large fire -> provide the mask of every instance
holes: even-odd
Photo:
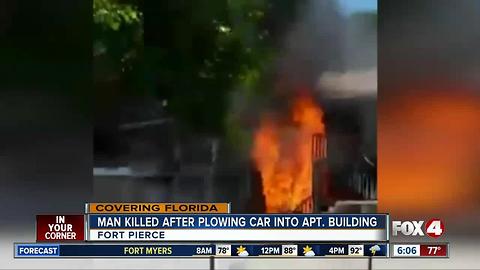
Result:
[[[288,119],[280,121],[272,117],[264,117],[259,128],[255,133],[252,155],[257,167],[261,173],[263,184],[263,191],[266,201],[266,211],[270,213],[291,212],[305,200],[312,195],[312,164],[311,157],[312,135],[316,133],[324,133],[325,129],[322,120],[323,112],[310,95],[302,95],[295,98],[289,113]]]

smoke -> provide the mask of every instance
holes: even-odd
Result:
[[[373,155],[376,151],[376,112],[375,108],[376,90],[377,38],[376,13],[344,13],[340,2],[333,0],[310,0],[302,2],[297,9],[294,22],[284,25],[283,37],[279,37],[277,42],[278,52],[267,73],[269,82],[265,84],[266,97],[256,98],[245,98],[239,93],[232,95],[231,110],[237,115],[241,114],[246,126],[251,127],[257,125],[262,115],[268,114],[279,119],[287,119],[289,110],[295,97],[306,92],[321,104],[322,109],[333,114],[337,111],[362,116],[351,120],[359,123],[363,128],[362,135],[364,143]],[[340,97],[346,101],[347,105],[334,103]],[[357,123],[345,123],[345,125],[355,126]],[[365,104],[364,97],[371,99]]]
[[[363,134],[365,143],[371,146],[369,152],[376,153],[376,116],[375,103],[377,87],[376,82],[377,47],[376,14],[367,12],[357,13],[345,13],[342,9],[341,3],[334,0],[324,0],[320,1],[310,0],[302,3],[297,10],[296,20],[289,25],[279,43],[277,56],[271,65],[268,73],[272,74],[266,90],[268,97],[261,99],[250,99],[247,105],[240,95],[233,96],[232,104],[236,111],[243,110],[244,118],[249,119],[249,124],[258,122],[259,116],[267,113],[276,115],[280,118],[286,118],[291,105],[291,101],[302,92],[307,92],[319,102],[324,110],[331,111],[341,111],[350,110],[350,114],[360,115],[359,124],[364,127]],[[340,107],[334,100],[340,97],[348,103],[348,108]],[[364,100],[359,101],[357,97],[370,99],[366,105]]]
[[[298,15],[299,21],[295,23],[291,30],[286,36],[283,49],[281,56],[278,60],[277,71],[277,82],[275,90],[281,94],[287,92],[296,91],[300,87],[314,89],[319,75],[327,71],[340,71],[344,65],[343,49],[342,48],[345,26],[345,20],[341,15],[337,1],[326,0],[328,1],[308,1],[306,5],[300,10]]]
[[[376,14],[372,12],[352,13],[343,13],[341,2],[329,0],[327,1],[310,1],[300,10],[297,16],[298,20],[293,26],[290,32],[286,35],[282,51],[278,60],[276,70],[277,74],[275,91],[281,95],[290,92],[295,93],[299,88],[317,90],[316,94],[325,98],[367,96],[376,96],[377,39]]]
[[[325,0],[319,1],[311,0],[301,1],[293,0],[296,6],[291,17],[287,19],[282,16],[278,18],[279,14],[273,14],[277,34],[274,45],[275,56],[262,75],[262,85],[265,95],[246,96],[245,91],[235,91],[231,96],[230,109],[233,115],[241,119],[246,131],[250,132],[258,124],[263,115],[268,114],[280,118],[287,118],[291,100],[300,92],[307,92],[318,97],[314,92],[320,74],[330,71],[342,72],[344,64],[343,47],[345,32],[345,19],[342,15],[336,0]]]
[[[343,18],[345,23],[342,29],[343,43],[339,45],[342,48],[343,68],[342,72],[334,71],[328,71],[320,74],[316,90],[323,92],[322,95],[328,98],[344,98],[367,97],[375,97],[377,92],[377,32],[376,25],[377,15],[373,12],[369,12],[363,11],[355,13],[344,13]],[[342,5],[347,5],[350,1],[341,1]]]
[[[343,73],[339,72],[326,72],[321,75],[318,84],[318,89],[324,89],[324,95],[329,97],[336,98],[370,97],[376,96],[377,90],[377,68],[370,68],[372,69],[348,71]]]

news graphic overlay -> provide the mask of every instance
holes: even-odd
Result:
[[[186,213],[194,214],[203,213],[218,213],[216,214],[230,213],[230,203],[85,203],[85,214],[153,214]]]
[[[112,215],[88,214],[88,228],[87,241],[134,241],[139,242],[162,241],[188,241],[192,242],[205,241],[228,241],[232,242],[259,241],[279,242],[284,241],[388,241],[387,225],[388,216],[383,214],[351,214],[347,215],[333,214],[311,214],[307,215],[293,214],[260,214],[252,215],[224,214],[220,215],[212,214],[152,214],[148,215],[136,214]]]
[[[58,244],[24,243],[26,244],[18,243],[15,246],[15,258],[99,258],[122,257],[136,258],[169,257],[209,257],[213,256],[227,258],[246,258],[250,257],[263,258],[290,258],[295,257],[308,258],[331,257],[353,258],[364,257],[388,257],[388,244],[384,243],[368,244],[354,244],[354,246],[362,246],[362,250],[368,250],[364,253],[357,253],[351,254],[349,245],[343,244],[326,243],[320,244],[290,244],[286,245],[272,244],[162,244]]]
[[[403,221],[392,221],[392,233],[393,237],[401,235],[405,236],[422,237],[426,235],[432,238],[438,238],[445,234],[445,224],[439,219],[431,219],[426,222],[422,220],[418,221],[419,220]]]
[[[446,231],[444,222],[437,218],[430,218],[432,219],[418,220],[407,220],[399,221],[393,220],[391,228],[393,241],[403,241],[407,240],[409,242],[395,243],[391,243],[391,258],[448,258],[449,254],[449,244],[444,242],[437,243],[436,241],[441,240]],[[421,243],[421,241],[428,241],[428,243]]]
[[[230,214],[231,203],[162,203],[88,203],[84,205],[84,213],[76,215],[53,214],[36,216],[36,243],[14,243],[14,258],[160,258],[167,257],[196,258],[200,257],[235,258],[326,258],[330,257],[343,258],[375,257],[384,258],[447,258],[449,254],[449,244],[444,242],[440,243],[435,242],[423,243],[419,240],[440,240],[445,232],[445,224],[438,219],[390,221],[389,214]],[[417,241],[389,243],[390,232],[392,237],[413,238]]]
[[[37,215],[36,217],[37,229],[36,234],[37,238],[37,242],[54,242],[77,241],[84,241],[85,239],[84,235],[85,229],[84,225],[85,223],[85,215]]]
[[[447,243],[437,244],[431,244],[433,243],[425,244],[418,243],[412,244],[397,243],[399,244],[392,244],[392,249],[391,247],[392,252],[391,256],[396,258],[409,257],[407,258],[415,257],[419,258],[423,257],[427,257],[431,258],[433,257],[444,258],[448,258],[449,254],[449,246]]]

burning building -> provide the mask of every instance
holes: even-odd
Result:
[[[376,170],[375,157],[369,156],[362,145],[362,136],[363,118],[358,116],[360,105],[368,104],[372,101],[329,101],[324,110],[312,94],[303,93],[295,97],[287,113],[282,116],[268,114],[262,117],[260,124],[254,135],[254,141],[251,155],[254,161],[254,165],[259,172],[257,181],[261,181],[265,200],[265,211],[270,213],[299,212],[318,212],[325,211],[339,200],[363,200],[376,199]],[[356,104],[347,106],[340,103]]]
[[[300,12],[299,20],[285,38],[281,55],[275,65],[271,93],[273,106],[266,109],[267,113],[260,113],[259,123],[254,133],[251,157],[255,162],[255,168],[259,172],[253,182],[261,182],[266,212],[319,212],[328,211],[340,201],[371,202],[376,199],[376,58],[376,33],[375,14],[360,14],[345,16],[341,14],[335,1],[309,1]],[[347,211],[365,211],[353,208]]]
[[[304,201],[309,199],[312,194],[312,164],[311,160],[312,138],[313,134],[325,134],[325,128],[322,121],[323,113],[311,97],[303,95],[296,98],[292,105],[290,113],[285,121],[281,122],[270,117],[265,117],[261,121],[261,125],[255,133],[252,155],[258,169],[260,171],[266,200],[266,211],[271,212],[288,212],[293,211]]]

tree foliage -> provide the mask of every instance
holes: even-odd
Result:
[[[93,7],[94,13],[93,15],[94,23],[100,25],[101,27],[116,31],[119,30],[120,26],[125,25],[138,24],[141,20],[141,14],[136,7],[126,4],[120,4],[107,0],[93,0]]]
[[[224,122],[229,103],[229,93],[233,90],[234,86],[253,77],[268,54],[265,41],[269,33],[260,27],[268,6],[266,1],[237,1],[219,0],[212,1],[207,5],[201,1],[159,1],[153,2],[146,8],[145,41],[146,53],[150,56],[147,60],[147,68],[152,87],[159,98],[168,101],[168,110],[193,128],[199,130],[213,132],[221,132],[224,128]]]
[[[143,27],[142,22],[143,18],[143,14],[134,4],[120,3],[114,0],[93,0],[93,7],[94,35],[93,53],[95,58],[95,76],[101,80],[107,80],[110,78],[119,78],[137,83],[141,83],[140,78],[135,79],[135,76],[139,76],[141,71],[140,66],[142,60],[143,42]],[[141,87],[131,85],[136,89]]]
[[[233,123],[232,118],[228,116],[231,92],[240,88],[252,94],[257,87],[266,66],[274,53],[275,43],[279,28],[292,18],[295,6],[302,1],[288,0],[269,1],[265,0],[213,0],[209,1],[177,0],[144,1],[143,13],[133,4],[120,3],[114,0],[94,0],[94,10],[95,36],[94,52],[98,61],[96,74],[102,78],[117,75],[131,83],[128,89],[138,93],[151,95],[163,101],[169,114],[193,130],[212,133],[223,133],[226,122]]]

